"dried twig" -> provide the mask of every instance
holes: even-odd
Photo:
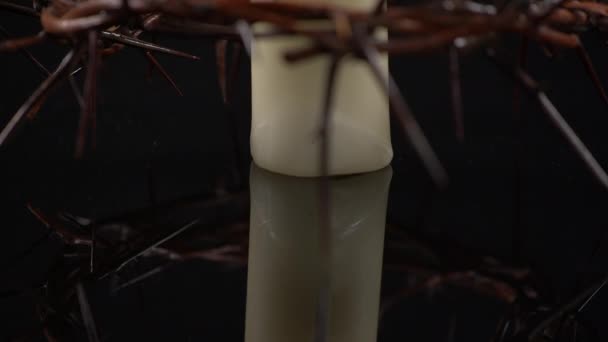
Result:
[[[196,225],[200,222],[197,219],[168,234],[163,234],[156,238],[152,241],[141,246],[137,246],[136,248],[127,250],[117,257],[110,261],[111,265],[107,266],[107,271],[99,277],[101,279],[112,273],[118,272],[128,264],[142,255],[154,248],[170,240]]]
[[[91,308],[84,288],[81,282],[76,285],[77,295],[80,309],[84,324],[87,334],[89,342],[99,342],[100,340],[97,333],[97,329]]]
[[[60,81],[65,77],[70,67],[80,56],[82,49],[73,49],[65,55],[57,69],[45,80],[19,109],[0,133],[0,146],[5,144],[6,141],[14,131],[22,122],[25,117],[34,109],[40,105],[39,101],[45,98],[49,91]]]
[[[2,41],[0,44],[0,52],[13,52],[22,50],[30,46],[38,44],[48,38],[45,32],[41,32],[36,35],[18,38]]]
[[[88,54],[87,71],[84,88],[83,97],[83,106],[81,109],[81,115],[78,130],[75,152],[76,159],[77,158],[83,157],[87,134],[87,131],[90,124],[94,129],[95,125],[95,111],[97,91],[97,78],[99,53],[98,42],[98,35],[96,31],[90,31],[88,37]]]
[[[376,79],[388,95],[395,115],[410,140],[411,143],[435,183],[441,187],[446,185],[447,181],[447,174],[438,159],[416,120],[415,120],[396,83],[390,75],[385,75],[379,64],[380,57],[376,49],[373,48],[363,35],[359,32],[356,37],[361,52],[368,63]]]
[[[331,240],[331,213],[329,179],[330,169],[330,137],[332,105],[336,80],[338,73],[342,56],[336,55],[331,58],[326,84],[325,95],[322,106],[320,132],[320,173],[321,177],[319,183],[320,187],[319,192],[320,196],[319,207],[319,237],[322,268],[322,277],[316,310],[315,329],[314,342],[322,342],[328,340],[329,308],[329,294],[331,286],[331,281],[330,268],[332,252]]]
[[[43,76],[47,77],[51,74],[49,70],[35,57],[32,54],[27,48],[23,47],[19,49],[20,54],[21,53],[33,63],[43,75]],[[0,26],[0,35],[4,35],[5,39],[10,39],[11,35],[4,27]]]
[[[565,138],[602,186],[608,190],[608,175],[585,145],[566,121],[561,114],[538,85],[527,73],[520,69],[512,67],[500,60],[497,56],[495,51],[489,50],[489,55],[493,61],[512,77],[526,89],[538,102],[547,116]]]
[[[580,45],[576,49],[579,57],[583,63],[587,72],[599,94],[606,105],[608,105],[608,96],[604,87],[596,71],[592,61],[584,45],[580,41]]]
[[[179,96],[183,96],[183,93],[179,87],[168,72],[166,70],[160,63],[152,53],[151,51],[145,51],[146,58],[150,61],[151,65],[153,66],[160,72],[164,79],[168,81],[172,87],[177,93]]]
[[[464,140],[464,120],[461,85],[459,53],[456,46],[451,46],[449,49],[450,84],[452,104],[452,108],[454,120],[454,125],[457,139],[462,143]]]

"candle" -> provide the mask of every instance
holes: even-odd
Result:
[[[253,43],[251,71],[252,79],[252,108],[251,151],[255,163],[263,168],[288,175],[309,177],[320,176],[320,135],[322,108],[331,56],[323,55],[295,63],[286,62],[283,57],[285,52],[311,45],[310,39],[299,36],[258,38]],[[377,170],[388,166],[393,156],[390,135],[388,99],[365,63],[348,55],[341,64],[336,78],[330,125],[329,175],[353,174]],[[325,2],[353,9],[366,10],[374,6],[376,0],[334,0]],[[271,27],[263,22],[254,25],[255,32],[263,32]],[[384,56],[380,62],[384,72],[388,74],[388,57]],[[377,39],[387,39],[387,31],[381,29],[376,33]]]
[[[362,175],[330,179],[331,192],[330,203],[331,208],[332,250],[330,260],[324,260],[319,246],[319,204],[318,183],[313,179],[286,176],[268,172],[253,165],[251,172],[251,204],[245,342],[309,342],[313,340],[315,325],[315,312],[320,288],[323,284],[324,265],[329,265],[330,276],[328,342],[376,342],[379,307],[384,234],[388,189],[392,172],[390,168]]]

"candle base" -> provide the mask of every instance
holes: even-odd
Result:
[[[286,126],[279,121],[258,126],[252,136],[252,153],[253,159],[258,166],[277,173],[301,177],[313,177],[320,176],[320,149],[321,139],[312,129],[309,135],[295,135],[282,139],[276,135],[287,134],[282,132]],[[387,146],[386,141],[361,127],[357,127],[352,123],[341,119],[344,115],[336,115],[331,124],[330,151],[329,176],[364,173],[379,170],[387,166],[391,162],[393,154],[391,146]],[[274,143],[274,141],[289,139],[289,143]]]
[[[251,151],[255,163],[263,168],[274,172],[293,176],[308,177],[320,176],[321,134],[322,113],[328,72],[331,61],[329,56],[321,55],[295,63],[289,63],[284,58],[284,53],[310,46],[311,41],[308,37],[290,36],[257,39],[253,44],[252,59],[252,110]],[[388,98],[366,63],[351,56],[346,56],[341,62],[336,75],[329,125],[329,175],[355,174],[379,170],[387,166],[392,159]],[[253,27],[259,33],[269,30],[273,26],[261,23]],[[388,74],[388,56],[382,56],[380,63],[382,70]],[[378,40],[387,39],[387,31],[379,30],[376,34]]]

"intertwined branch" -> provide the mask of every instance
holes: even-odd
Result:
[[[64,61],[30,97],[0,133],[0,145],[4,144],[20,125],[40,108],[50,89],[63,80],[69,79],[83,67],[88,70],[81,103],[82,116],[75,153],[82,156],[88,128],[95,127],[94,107],[96,74],[98,59],[91,56],[107,57],[127,46],[143,49],[148,60],[181,95],[175,81],[156,59],[153,53],[164,53],[191,59],[198,59],[192,55],[139,39],[144,32],[165,32],[173,34],[194,35],[218,41],[218,67],[224,66],[220,80],[224,97],[227,87],[226,66],[221,59],[225,58],[225,42],[243,44],[248,51],[255,35],[250,24],[262,21],[274,24],[275,31],[258,35],[258,39],[278,35],[302,35],[311,38],[311,45],[296,51],[285,51],[285,59],[295,62],[319,55],[348,55],[365,60],[391,100],[394,114],[432,177],[439,184],[445,183],[447,176],[395,83],[376,66],[381,52],[393,55],[438,51],[451,48],[456,59],[458,50],[480,46],[506,32],[516,32],[547,46],[577,49],[603,99],[608,103],[608,98],[578,37],[578,33],[589,28],[604,29],[607,24],[608,5],[598,2],[553,0],[526,2],[513,1],[496,6],[469,1],[456,0],[421,6],[390,6],[386,10],[381,0],[371,12],[328,5],[274,2],[250,2],[246,0],[97,0],[81,1],[55,0],[44,4],[36,1],[34,8],[0,0],[0,9],[38,18],[43,29],[35,36],[5,40],[0,45],[0,51],[21,51],[35,61],[25,48],[45,40],[53,40],[72,47]],[[545,109],[549,116],[604,186],[608,188],[608,176],[573,132],[558,112]],[[463,135],[461,112],[457,79],[453,81],[454,113],[459,136]],[[325,19],[331,24],[321,29],[306,28],[299,24],[302,19]],[[378,28],[387,29],[392,33],[390,41],[377,40],[372,33]],[[535,97],[538,90],[527,81],[523,84]],[[545,95],[538,99],[543,108],[551,107]],[[511,74],[522,75],[516,66],[509,66]],[[328,129],[321,129],[325,138],[328,133]]]

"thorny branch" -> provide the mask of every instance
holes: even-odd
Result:
[[[332,255],[331,240],[331,214],[329,176],[330,174],[329,155],[331,148],[331,122],[332,104],[334,97],[336,80],[339,74],[340,62],[343,56],[335,55],[331,59],[327,78],[325,96],[323,100],[320,130],[321,141],[320,148],[320,172],[321,176],[319,194],[320,192],[319,211],[319,231],[322,260],[325,260],[321,273],[322,278],[316,313],[315,337],[314,342],[325,342],[328,338],[328,310],[330,298],[329,292],[331,287],[330,261]]]
[[[38,109],[40,105],[40,101],[43,101],[46,97],[48,93],[60,80],[65,77],[70,70],[69,70],[78,59],[82,53],[82,49],[78,48],[77,50],[74,49],[67,53],[54,72],[45,80],[19,109],[13,116],[8,123],[0,133],[0,145],[6,141],[17,127],[21,124],[26,117],[30,115]]]
[[[314,41],[308,50],[286,52],[289,60],[308,59],[320,54],[351,53],[362,56],[374,71],[375,54],[388,52],[394,55],[435,51],[450,47],[453,59],[458,49],[474,47],[487,39],[508,32],[518,32],[542,44],[577,49],[600,95],[606,100],[606,94],[577,35],[583,27],[604,29],[608,24],[608,5],[595,2],[568,0],[516,4],[507,2],[506,6],[500,7],[468,1],[447,0],[439,4],[421,5],[397,5],[384,8],[384,1],[378,1],[370,11],[317,4],[253,2],[242,0],[92,0],[75,2],[49,1],[47,6],[34,8],[5,1],[0,2],[0,9],[39,18],[43,31],[37,36],[0,42],[0,51],[17,50],[49,38],[62,43],[68,42],[76,47],[81,46],[86,38],[85,32],[99,31],[97,39],[113,43],[109,48],[101,46],[105,55],[116,53],[124,44],[146,50],[146,56],[161,72],[174,88],[178,89],[168,72],[161,67],[149,52],[155,51],[195,59],[193,55],[143,41],[136,37],[143,32],[154,31],[240,41],[245,38],[243,43],[249,52],[249,43],[243,28],[261,20],[274,24],[277,30],[269,35],[305,35]],[[402,126],[435,182],[442,185],[447,179],[442,168],[417,124],[412,120],[395,84],[391,84],[387,92]],[[304,28],[297,23],[303,18],[321,18],[333,21],[334,25],[319,29]],[[392,34],[390,41],[376,40],[373,34],[379,28],[388,29]],[[462,127],[460,109],[454,107],[457,135],[462,139]],[[453,79],[453,102],[456,107],[460,106],[458,83]],[[343,33],[346,26],[365,28],[355,36]],[[5,139],[16,125],[11,121],[0,138],[0,145],[4,144]],[[383,84],[393,83],[390,75],[381,76],[375,72]],[[87,131],[80,128],[78,141],[82,142]],[[14,118],[19,117],[26,107],[31,105],[27,101]],[[39,107],[46,97],[38,95],[36,101]],[[451,61],[453,73],[457,62]],[[51,81],[58,82],[61,78],[56,77]]]

